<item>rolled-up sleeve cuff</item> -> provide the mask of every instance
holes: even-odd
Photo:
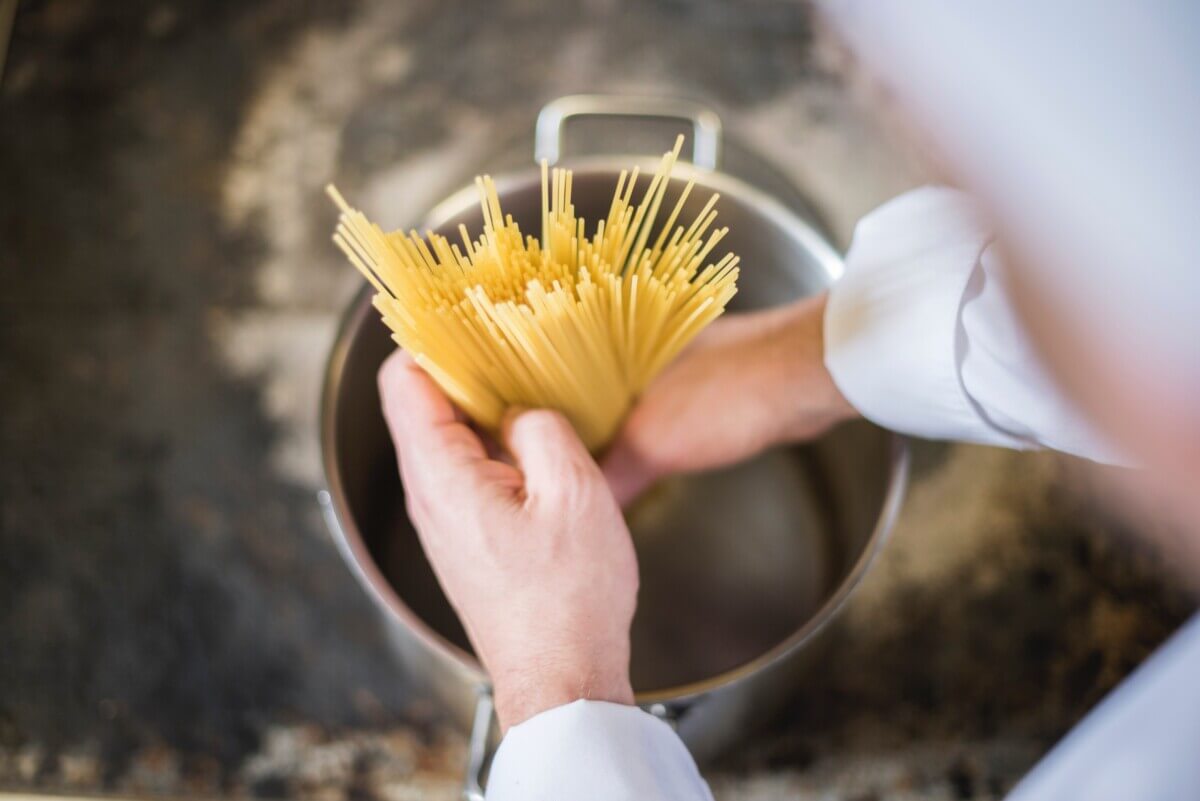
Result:
[[[583,700],[548,710],[510,729],[499,747],[488,778],[486,796],[489,801],[531,801],[571,799],[578,801],[711,801],[712,796],[684,744],[668,725],[637,707]]]
[[[825,314],[825,363],[841,392],[862,415],[881,426],[922,437],[969,440],[1021,448],[1025,443],[989,425],[978,412],[962,382],[957,352],[960,316],[966,287],[990,238],[968,196],[954,189],[927,187],[904,194],[863,218],[857,226],[842,278],[831,288]]]

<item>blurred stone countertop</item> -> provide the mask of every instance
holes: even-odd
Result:
[[[528,165],[535,112],[554,97],[581,91],[682,95],[712,104],[745,157],[735,170],[757,185],[783,183],[810,200],[843,248],[861,214],[921,180],[911,155],[888,141],[831,68],[837,51],[816,34],[804,4],[779,1],[384,2],[46,0],[22,3],[0,92],[0,534],[0,789],[144,796],[457,799],[465,741],[429,700],[411,695],[370,605],[336,555],[313,500],[322,483],[315,431],[319,382],[337,319],[359,284],[328,240],[335,215],[320,190],[331,180],[384,225],[407,226],[476,173]],[[824,668],[780,712],[779,720],[705,770],[719,799],[999,799],[1049,746],[1176,627],[1195,601],[1164,572],[1163,559],[1099,504],[1106,494],[1078,463],[1050,455],[918,442],[913,485],[895,535],[853,602]]]

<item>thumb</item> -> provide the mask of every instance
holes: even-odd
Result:
[[[600,479],[599,469],[568,420],[559,412],[543,409],[530,410],[512,409],[505,417],[502,427],[502,434],[506,446],[515,458],[525,478],[526,489],[530,496],[563,488],[583,471]]]
[[[447,475],[462,475],[464,470],[486,459],[486,452],[478,437],[459,421],[458,414],[450,401],[429,375],[405,351],[397,350],[382,366],[378,375],[378,381],[384,415],[395,446],[404,483],[410,489],[418,482],[426,483],[432,480],[444,480]]]

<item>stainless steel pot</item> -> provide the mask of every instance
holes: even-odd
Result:
[[[736,468],[665,482],[629,513],[641,571],[641,594],[633,628],[632,677],[639,704],[672,722],[699,760],[709,757],[768,717],[803,679],[804,664],[816,658],[818,637],[858,584],[892,525],[901,501],[909,465],[904,441],[866,423],[847,425],[808,446],[777,449]],[[466,795],[476,799],[492,721],[487,680],[435,579],[407,518],[394,455],[381,414],[374,376],[393,345],[363,289],[346,315],[328,364],[321,417],[321,437],[328,488],[320,497],[327,523],[348,565],[383,611],[389,635],[412,677],[473,731]],[[733,311],[777,305],[823,289],[841,273],[841,258],[813,225],[771,197],[718,170],[720,121],[710,110],[680,101],[572,96],[549,104],[538,118],[536,155],[556,160],[565,121],[588,114],[671,117],[693,126],[694,163],[677,167],[670,192],[677,193],[689,177],[698,183],[683,216],[694,213],[713,191],[720,193],[720,223],[731,228],[725,244],[742,258],[743,269]],[[618,172],[637,160],[637,156],[572,159],[574,199],[580,214],[591,222],[606,214]],[[503,206],[528,231],[540,217],[540,173],[535,168],[495,178]],[[482,223],[473,186],[440,203],[429,215],[426,228],[449,234],[461,223],[476,232]],[[713,408],[714,426],[725,411]]]

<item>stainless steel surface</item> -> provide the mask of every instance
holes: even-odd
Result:
[[[653,491],[629,513],[642,578],[638,612],[634,622],[631,673],[638,702],[671,720],[698,758],[710,756],[771,714],[802,678],[804,662],[817,654],[818,637],[858,583],[894,522],[907,477],[907,450],[902,440],[866,424],[853,424],[804,447],[776,449],[735,468],[669,481]],[[407,518],[393,454],[379,408],[374,374],[393,345],[364,291],[353,305],[338,336],[328,367],[322,413],[322,449],[329,489],[326,516],[344,557],[385,613],[390,634],[404,662],[465,725],[476,716],[477,689],[487,683],[463,631],[440,590]],[[698,183],[683,213],[695,213],[712,191],[720,191],[720,222],[731,228],[724,245],[741,255],[745,267],[731,311],[762,308],[820,291],[841,273],[841,259],[813,226],[764,194],[727,175],[680,164],[668,194],[678,194],[687,178]],[[572,159],[574,198],[579,215],[593,221],[606,213],[618,170],[630,166],[627,157]],[[540,217],[540,183],[537,169],[495,178],[504,209],[531,231]],[[467,187],[431,212],[428,228],[443,232],[482,225],[475,192]]]
[[[568,120],[592,116],[677,119],[691,123],[693,134],[692,164],[700,169],[715,170],[720,162],[722,128],[720,117],[704,105],[678,98],[596,95],[571,95],[552,101],[543,108],[537,119],[535,135],[535,161],[547,160],[551,164],[556,164],[561,157],[564,128]]]
[[[493,696],[487,687],[479,687],[478,699],[468,747],[468,755],[465,773],[463,795],[464,801],[483,801],[484,796],[482,776],[488,757],[489,745],[495,721]]]

